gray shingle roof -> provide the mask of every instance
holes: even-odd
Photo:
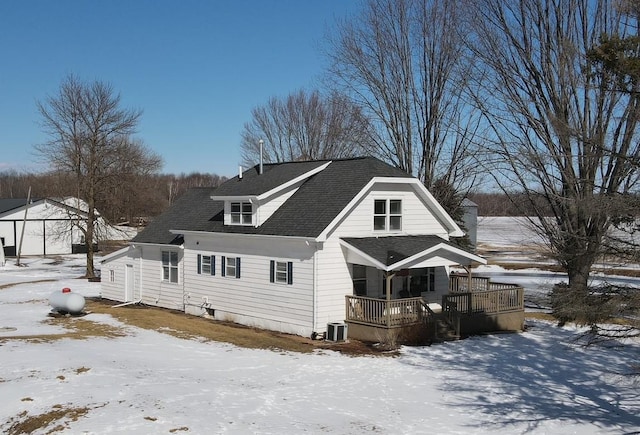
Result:
[[[240,196],[259,195],[318,167],[328,161],[298,162],[275,164],[265,164],[263,174],[259,175],[257,166],[244,173],[242,179],[234,177],[215,189],[193,189],[185,194],[135,238],[132,241],[165,244],[178,242],[168,230],[198,231],[308,237],[317,237],[373,177],[410,177],[407,173],[374,158],[366,157],[332,161],[328,167],[307,179],[297,191],[265,222],[259,228],[240,226],[224,226],[223,221],[223,201],[212,201],[209,196]]]
[[[27,198],[11,198],[9,199],[0,199],[0,214],[25,206],[27,203]],[[33,203],[41,200],[40,198],[32,198],[31,201]]]
[[[292,162],[277,164],[263,164],[263,174],[259,175],[259,164],[253,167],[244,172],[241,179],[237,176],[231,179],[219,186],[215,193],[216,195],[225,196],[257,196],[273,189],[285,183],[326,163],[326,161],[308,161],[304,162]]]
[[[434,235],[422,235],[418,236],[393,236],[377,237],[355,238],[341,238],[346,242],[360,251],[368,255],[386,266],[390,266],[440,244],[454,245],[439,237]]]

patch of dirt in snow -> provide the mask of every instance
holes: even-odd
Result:
[[[228,343],[247,348],[262,349],[308,353],[316,351],[330,350],[353,356],[366,355],[395,356],[398,352],[390,352],[379,348],[370,343],[366,343],[355,340],[334,343],[249,327],[229,322],[219,321],[191,315],[178,311],[142,305],[133,305],[114,307],[115,302],[102,299],[87,299],[87,307],[91,312],[107,314],[126,324],[141,328],[153,330],[180,338],[202,341],[214,341]]]
[[[28,411],[24,411],[13,417],[8,420],[9,427],[4,429],[4,433],[8,435],[28,434],[38,430],[47,428],[52,425],[56,424],[45,433],[51,434],[68,430],[70,421],[76,421],[80,418],[88,414],[91,410],[105,406],[107,404],[96,405],[92,407],[74,407],[69,404],[64,405],[60,404],[55,404],[49,411],[35,415],[30,415]]]

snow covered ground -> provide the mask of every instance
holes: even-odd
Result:
[[[89,314],[81,319],[126,328],[126,336],[116,338],[66,339],[36,342],[3,338],[10,336],[63,333],[63,329],[46,321],[49,308],[46,301],[51,292],[66,287],[87,296],[98,296],[100,285],[75,278],[83,273],[83,258],[71,256],[61,264],[50,264],[51,260],[27,259],[28,267],[16,268],[11,259],[0,271],[0,431],[6,433],[20,421],[58,409],[84,408],[75,421],[70,415],[53,421],[33,433],[46,433],[57,426],[61,433],[106,433],[289,434],[312,433],[347,434],[466,434],[473,433],[619,434],[640,433],[640,382],[630,374],[640,365],[640,341],[627,342],[625,347],[581,346],[576,340],[582,330],[574,327],[559,328],[545,321],[528,321],[525,333],[477,337],[428,347],[403,347],[398,357],[349,357],[326,350],[308,354],[243,349],[226,344],[183,339],[125,325],[105,314]],[[526,278],[535,286],[536,278]]]

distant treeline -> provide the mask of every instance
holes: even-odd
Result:
[[[527,201],[523,195],[519,194],[512,194],[508,196],[503,193],[471,193],[466,197],[478,205],[478,216],[510,216],[535,215],[532,208],[527,206]]]
[[[131,176],[127,182],[129,190],[126,194],[123,190],[113,189],[101,193],[99,202],[96,207],[103,217],[114,223],[129,222],[134,225],[149,218],[156,216],[166,210],[171,203],[188,189],[194,187],[216,187],[227,179],[214,174],[192,173],[179,175],[165,174],[142,176]],[[38,198],[48,197],[55,198],[70,196],[78,196],[75,181],[71,176],[58,174],[38,174],[20,173],[13,171],[0,172],[0,198],[27,198],[29,188],[31,188],[31,198]]]
[[[117,190],[106,192],[97,207],[102,216],[114,223],[127,222],[134,224],[141,219],[153,218],[163,212],[174,201],[188,189],[194,187],[215,187],[226,181],[227,177],[206,173],[177,174],[166,174],[132,177],[128,183],[132,189],[129,195]],[[30,186],[33,198],[78,196],[74,191],[75,181],[66,175],[18,173],[14,171],[0,172],[0,198],[26,198]],[[511,199],[502,193],[473,193],[468,195],[469,199],[478,205],[478,215],[483,216],[515,216],[529,214],[524,197],[520,202],[518,193],[511,195]]]

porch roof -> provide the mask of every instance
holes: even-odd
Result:
[[[467,265],[473,262],[486,264],[486,260],[455,245],[435,235],[408,235],[404,236],[369,237],[361,238],[341,238],[341,244],[347,249],[347,262],[372,266],[385,271],[416,268],[455,265]]]

